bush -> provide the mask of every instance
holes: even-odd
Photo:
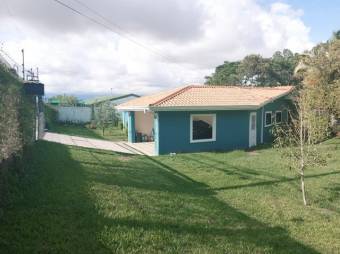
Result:
[[[54,107],[47,104],[44,104],[44,108],[45,120],[46,128],[49,129],[57,123],[58,113],[56,109]]]
[[[24,94],[23,83],[19,80],[17,76],[5,68],[0,63],[0,207],[3,206],[6,196],[10,178],[15,176],[18,172],[22,171],[22,166],[21,161],[23,154],[24,148],[31,144],[34,140],[35,131],[35,98]]]

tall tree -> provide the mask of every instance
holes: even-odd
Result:
[[[258,55],[252,54],[254,55],[249,55],[244,58],[241,63],[238,70],[240,76],[242,81],[242,84],[247,85],[265,85],[268,73],[268,69],[270,61],[270,59],[264,58],[260,55]]]
[[[296,85],[299,81],[294,75],[294,70],[298,62],[298,54],[293,54],[293,52],[285,48],[282,52],[279,51],[275,52],[270,60],[268,68],[266,71],[268,72],[267,77],[266,75],[265,85],[271,86],[284,85]]]
[[[279,51],[274,53],[272,57],[268,58],[264,58],[260,55],[247,55],[242,61],[232,62],[227,61],[222,65],[216,67],[215,72],[210,76],[205,77],[206,79],[206,84],[213,85],[222,85],[226,84],[235,85],[245,85],[268,86],[286,85],[290,84],[295,85],[299,82],[294,76],[294,70],[298,61],[298,54],[293,54],[290,50],[286,49],[281,52]]]
[[[215,72],[215,73],[210,76],[205,77],[206,81],[205,83],[209,85],[239,85],[241,82],[238,70],[240,63],[239,61],[235,62],[231,62],[225,61],[223,65],[216,67]]]

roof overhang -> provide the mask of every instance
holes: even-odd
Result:
[[[121,112],[126,111],[150,111],[150,107],[146,106],[128,106],[126,107],[116,106],[115,109]]]
[[[291,94],[294,89],[293,87],[292,89],[291,89],[288,91],[275,97],[273,97],[267,100],[258,106],[261,107],[262,107],[269,103],[271,103],[276,100],[280,98],[284,97],[290,94]],[[292,99],[288,97],[287,97],[287,99]]]
[[[182,106],[162,107],[150,107],[150,110],[158,112],[159,111],[203,111],[222,110],[255,110],[259,108],[259,106],[255,105],[242,105],[238,106],[234,105],[232,106]]]

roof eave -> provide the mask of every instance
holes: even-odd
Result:
[[[150,107],[150,110],[153,111],[203,111],[222,110],[256,110],[261,107],[258,106],[260,105],[241,105],[239,106],[236,105],[232,106],[178,106],[158,107]]]
[[[271,98],[262,103],[261,103],[259,107],[262,107],[269,103],[270,103],[276,100],[289,94],[293,92],[294,88],[293,86],[293,88],[286,92],[277,96]]]
[[[150,111],[150,110],[149,106],[117,106],[114,108],[120,112],[129,111]]]

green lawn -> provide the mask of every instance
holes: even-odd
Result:
[[[104,136],[101,128],[93,129],[91,129],[88,125],[72,124],[52,123],[54,124],[49,124],[49,128],[48,131],[58,133],[76,136],[91,138],[108,140],[115,141],[122,141],[127,140],[127,136],[126,132],[119,127],[111,126],[105,129],[104,134]]]
[[[340,247],[340,139],[331,139],[324,146],[331,156],[327,167],[309,170],[306,178],[307,192],[311,205],[305,209],[302,204],[298,181],[293,172],[283,168],[277,151],[273,149],[263,149],[252,152],[236,151],[225,153],[203,153],[153,157],[135,156],[127,156],[108,152],[84,149],[39,141],[33,149],[32,155],[25,164],[26,176],[13,184],[9,197],[12,201],[5,210],[0,220],[0,253],[339,253]]]

